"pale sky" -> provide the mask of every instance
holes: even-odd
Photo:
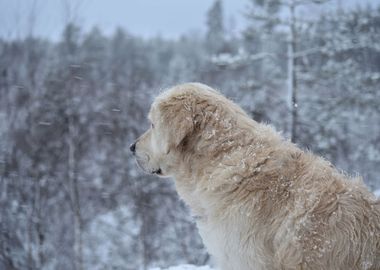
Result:
[[[36,35],[56,40],[60,37],[63,27],[67,21],[72,19],[86,31],[97,25],[106,34],[112,34],[116,27],[120,26],[139,36],[150,37],[158,35],[169,38],[177,38],[182,34],[192,31],[203,32],[206,20],[206,12],[215,0],[0,0],[0,38],[11,38],[24,37],[27,33],[32,32]],[[223,0],[227,28],[231,26],[237,32],[244,28],[245,20],[243,13],[249,0]],[[344,6],[353,6],[357,3],[380,3],[380,0],[340,0]],[[332,9],[339,0],[331,0],[331,4],[326,5],[325,9]]]

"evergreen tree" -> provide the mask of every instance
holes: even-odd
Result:
[[[225,40],[226,36],[224,22],[223,8],[223,4],[222,0],[215,0],[213,4],[207,13],[207,26],[206,41],[206,45],[207,49],[210,54],[217,54],[222,52],[224,48],[225,44]]]

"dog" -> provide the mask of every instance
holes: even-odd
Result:
[[[130,146],[139,166],[146,172],[163,177],[173,177],[178,193],[197,218],[196,223],[205,245],[221,270],[317,270],[380,269],[380,202],[369,192],[360,179],[351,179],[336,169],[327,161],[299,148],[294,144],[285,139],[270,126],[252,120],[241,108],[212,88],[200,83],[186,83],[170,88],[159,95],[152,104],[148,117],[152,126]]]

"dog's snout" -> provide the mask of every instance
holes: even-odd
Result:
[[[130,151],[133,153],[135,153],[136,149],[136,142],[135,142],[131,144],[130,147]]]

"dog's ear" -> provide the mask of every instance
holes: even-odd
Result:
[[[164,137],[166,147],[168,153],[172,147],[178,147],[186,140],[187,136],[189,136],[194,132],[195,128],[195,114],[194,109],[195,103],[191,96],[184,95],[182,96],[177,96],[170,99],[164,101],[159,104],[159,109],[161,117],[162,125],[166,129],[162,132],[166,135]]]

